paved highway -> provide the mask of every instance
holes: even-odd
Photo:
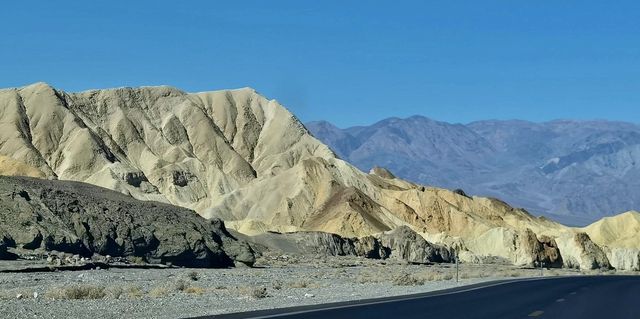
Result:
[[[501,281],[457,288],[436,292],[397,297],[279,309],[205,317],[219,319],[256,318],[318,319],[323,318],[367,319],[416,318],[492,318],[560,318],[567,319],[604,318],[608,319],[621,318],[640,319],[640,276],[578,276],[529,280]]]

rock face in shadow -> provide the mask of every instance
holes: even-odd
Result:
[[[542,236],[538,237],[534,232],[529,229],[528,228],[523,237],[524,242],[523,245],[531,257],[534,262],[543,262],[545,267],[556,268],[561,268],[563,265],[563,260],[557,244],[554,239],[547,236]]]
[[[400,259],[415,263],[442,262],[451,262],[453,258],[453,254],[448,248],[430,243],[421,236],[406,226],[401,226],[391,231],[386,232],[378,236],[382,246],[389,248],[391,257]]]
[[[335,256],[343,256],[348,255],[376,259],[394,258],[414,263],[449,262],[453,261],[453,255],[450,250],[444,247],[430,243],[405,225],[388,232],[360,238],[347,238],[334,234],[322,232],[306,232],[276,233],[272,232],[250,237],[253,243],[287,253],[304,254],[308,253]]]
[[[148,262],[190,267],[231,267],[236,262],[252,265],[254,261],[253,250],[245,243],[237,240],[227,232],[222,221],[217,219],[206,220],[191,210],[161,203],[141,201],[120,193],[87,184],[75,182],[51,181],[21,177],[0,176],[0,238],[4,238],[0,244],[0,256],[9,246],[24,249],[41,249],[88,256],[95,254],[126,257],[142,257]]]

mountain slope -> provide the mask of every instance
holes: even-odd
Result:
[[[587,122],[569,121],[556,121],[545,123],[534,123],[523,121],[481,121],[465,125],[444,123],[416,116],[405,119],[391,118],[369,126],[340,129],[327,123],[313,122],[309,124],[311,132],[330,146],[345,159],[366,171],[375,165],[385,165],[400,177],[426,184],[449,188],[463,188],[468,193],[501,198],[537,214],[542,214],[573,224],[587,224],[608,215],[637,208],[640,203],[640,195],[633,191],[640,185],[640,127],[629,123],[598,121]]]

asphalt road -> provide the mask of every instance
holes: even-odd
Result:
[[[397,297],[269,310],[205,317],[201,318],[231,319],[240,318],[285,318],[290,319],[343,318],[347,319],[434,318],[442,319],[447,318],[559,318],[568,319],[603,318],[607,319],[622,318],[640,319],[640,276],[578,276],[530,280],[501,281],[457,288],[436,292]]]

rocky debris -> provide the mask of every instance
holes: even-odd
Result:
[[[407,226],[402,226],[393,230],[380,234],[378,237],[382,246],[390,248],[390,257],[405,260],[412,263],[447,262],[451,262],[455,255],[446,247],[430,243],[421,236],[412,230]]]
[[[191,210],[161,203],[140,201],[119,193],[84,183],[42,180],[30,178],[0,176],[0,238],[5,238],[4,245],[24,250],[40,249],[65,253],[66,257],[50,256],[46,260],[56,265],[89,263],[89,257],[95,254],[129,258],[138,258],[146,262],[192,267],[230,267],[236,262],[250,265],[255,261],[252,249],[247,244],[237,240],[227,232],[222,221],[217,219],[206,220]]]

